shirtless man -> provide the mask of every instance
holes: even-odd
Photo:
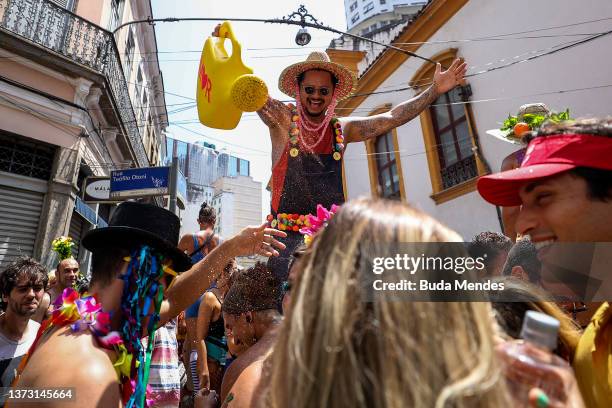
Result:
[[[83,246],[92,251],[92,268],[91,291],[96,296],[88,298],[89,308],[77,302],[79,309],[62,308],[64,321],[52,317],[53,326],[45,330],[29,357],[16,387],[40,389],[74,387],[73,400],[80,407],[120,407],[134,402],[136,407],[142,407],[142,400],[129,400],[140,389],[144,398],[144,374],[134,365],[139,359],[143,365],[146,353],[138,353],[139,339],[150,333],[149,318],[158,314],[160,327],[190,305],[211,283],[231,258],[255,253],[265,256],[278,256],[276,249],[285,248],[274,237],[283,237],[285,233],[264,227],[248,227],[212,251],[206,258],[190,268],[191,263],[187,256],[177,248],[180,221],[173,213],[155,206],[126,201],[117,208],[107,228],[92,230],[82,241]],[[67,401],[58,399],[45,402],[49,408],[64,406]],[[25,403],[21,407],[38,407],[37,402]],[[132,358],[118,346],[119,340]],[[175,273],[185,271],[168,283]],[[101,305],[101,311],[95,310],[95,305]],[[161,301],[160,287],[165,299]],[[65,299],[64,303],[70,305],[70,299]]]
[[[51,287],[47,293],[49,294],[51,306],[55,301],[62,293],[64,289],[73,287],[77,281],[79,273],[79,263],[73,258],[68,258],[59,262],[56,271],[57,283]]]
[[[452,89],[463,81],[467,65],[456,59],[446,71],[437,65],[431,86],[417,96],[394,107],[388,112],[367,117],[333,117],[337,102],[350,96],[354,89],[356,81],[353,74],[344,66],[331,62],[327,54],[323,52],[312,52],[306,60],[287,67],[280,75],[279,87],[282,92],[297,100],[295,109],[271,97],[258,113],[268,127],[272,143],[271,213],[267,218],[271,226],[288,232],[288,237],[283,241],[287,247],[278,258],[269,260],[269,266],[280,282],[287,280],[289,257],[304,239],[298,231],[306,214],[316,214],[317,203],[329,209],[333,204],[341,205],[345,200],[342,181],[342,162],[345,145],[349,143],[360,142],[375,138],[415,118],[440,95]]]
[[[279,296],[276,292],[278,285],[265,264],[260,263],[239,275],[226,296],[223,306],[223,317],[225,321],[226,331],[238,342],[249,347],[228,368],[223,379],[221,390],[221,401],[228,403],[235,400],[231,405],[248,406],[260,381],[264,361],[271,351],[275,343],[277,331],[281,322],[282,318],[277,309],[277,300]]]

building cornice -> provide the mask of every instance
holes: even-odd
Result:
[[[418,17],[407,26],[396,38],[392,43],[404,43],[425,42],[432,36],[466,4],[468,0],[432,0],[430,4],[422,11]],[[357,95],[372,93],[411,56],[387,49],[372,63],[360,78],[355,93]],[[338,106],[346,115],[350,115],[354,110],[364,102],[368,95],[353,97],[339,103]],[[401,47],[412,52],[417,52],[422,45],[417,44]]]

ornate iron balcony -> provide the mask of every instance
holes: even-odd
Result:
[[[478,176],[475,156],[471,155],[445,168],[441,169],[442,180],[443,188],[446,189],[469,180]]]
[[[136,119],[122,68],[118,50],[112,33],[47,0],[0,0],[0,29],[11,33],[47,50],[67,58],[71,61],[82,65],[104,76],[110,90],[120,117],[127,132],[128,137],[136,156],[138,166],[145,167],[149,165]]]

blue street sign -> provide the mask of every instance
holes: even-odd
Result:
[[[111,173],[110,198],[120,198],[149,196],[168,195],[169,191],[170,167],[150,167],[148,168],[140,168],[112,171]]]
[[[96,212],[90,207],[86,204],[77,196],[75,201],[75,205],[74,210],[89,222],[93,225],[96,225],[97,217],[98,219]]]

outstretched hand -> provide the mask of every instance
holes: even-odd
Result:
[[[447,92],[455,87],[464,83],[464,78],[467,68],[467,64],[459,59],[455,59],[451,65],[447,70],[442,72],[442,68],[440,63],[437,63],[433,79],[434,85],[438,94],[442,94]]]
[[[237,235],[233,238],[236,250],[236,256],[246,256],[255,254],[268,257],[273,256],[279,256],[278,250],[285,250],[285,245],[273,237],[287,237],[286,233],[282,231],[267,227],[267,223],[257,227],[246,227]]]

